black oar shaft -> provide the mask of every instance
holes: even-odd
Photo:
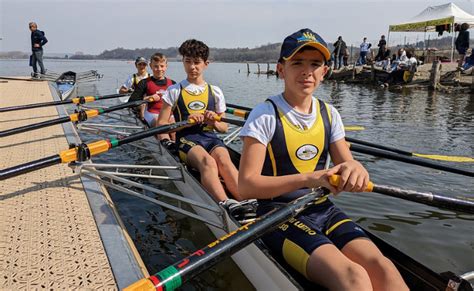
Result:
[[[450,209],[464,212],[474,214],[474,202],[469,201],[440,195],[427,192],[422,192],[411,190],[404,190],[399,188],[379,185],[373,185],[373,192],[416,202],[421,202],[425,204],[442,208],[446,208]]]
[[[175,264],[166,268],[147,279],[143,279],[128,287],[124,290],[130,291],[135,290],[160,290],[160,288],[167,291],[176,289],[185,282],[226,258],[259,238],[263,235],[273,230],[314,203],[314,201],[327,193],[322,189],[318,189],[276,210],[270,212],[258,218],[253,222],[249,223],[211,243]]]
[[[409,156],[413,156],[413,153],[395,148],[381,145],[365,141],[349,137],[346,136],[345,138],[347,142],[355,143],[380,149],[393,152],[400,154]]]
[[[99,116],[99,115],[131,107],[138,106],[149,101],[145,100],[140,100],[131,102],[118,105],[103,109],[98,109],[83,111],[72,114],[67,117],[63,117],[24,126],[3,131],[0,131],[0,137],[3,137],[25,132],[46,127],[68,122],[70,121],[81,122],[93,117]]]
[[[194,122],[190,122],[186,120],[187,121],[183,121],[167,125],[155,127],[142,132],[136,133],[127,137],[120,139],[117,140],[117,145],[115,146],[118,146],[139,140],[148,137],[159,134],[171,132],[179,130],[183,128],[184,127],[195,125],[195,123]]]
[[[219,120],[223,122],[229,123],[235,125],[240,126],[242,127],[245,123],[245,121],[243,120],[239,120],[231,119],[223,117],[220,117]]]
[[[1,170],[0,171],[0,181],[16,176],[27,173],[44,168],[48,167],[52,165],[59,164],[61,163],[61,159],[60,155],[56,154],[56,155],[51,156],[34,161],[16,166]]]
[[[228,103],[226,103],[226,106],[229,107],[242,110],[251,111],[252,109],[252,108],[244,106]]]
[[[75,98],[69,99],[71,100],[55,101],[47,102],[15,106],[0,108],[0,112],[4,112],[20,110],[32,109],[36,108],[52,106],[68,104],[72,104],[72,103],[76,104],[95,101],[98,100],[102,100],[116,98],[128,95],[129,94],[110,94],[112,95],[96,96],[83,96]]]
[[[445,166],[440,164],[431,162],[414,157],[409,157],[398,154],[376,149],[354,144],[350,144],[350,148],[352,151],[371,155],[387,158],[421,166],[432,168],[449,172],[463,175],[471,177],[474,177],[474,172],[466,170]]]
[[[6,169],[0,170],[0,181],[9,178],[40,169],[56,164],[63,163],[67,163],[75,161],[86,161],[92,156],[105,152],[112,148],[158,134],[176,131],[188,126],[191,126],[195,124],[194,122],[184,121],[180,122],[161,126],[149,129],[129,136],[121,139],[101,140],[86,144],[82,144],[73,148],[61,152],[60,154],[15,166]]]
[[[46,121],[28,125],[11,129],[2,131],[0,133],[0,137],[3,137],[21,133],[33,130],[42,128],[59,124],[64,123],[70,121],[70,117],[68,116],[69,117],[64,117]]]

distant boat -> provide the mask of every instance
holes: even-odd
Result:
[[[69,98],[75,90],[76,88],[76,73],[72,71],[68,71],[63,73],[54,81],[57,87],[59,93],[62,100],[65,100]]]

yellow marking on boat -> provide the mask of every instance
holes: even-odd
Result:
[[[444,161],[461,162],[474,162],[474,158],[469,157],[455,156],[434,155],[423,154],[413,153],[414,156],[418,157],[431,159],[436,160]]]
[[[365,127],[361,126],[345,126],[344,129],[348,131],[356,131],[365,130]]]

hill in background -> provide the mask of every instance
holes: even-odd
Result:
[[[265,44],[255,48],[210,48],[210,60],[218,62],[245,62],[274,63],[278,60],[281,43]],[[176,46],[163,49],[157,48],[140,48],[132,49],[118,48],[110,50],[106,50],[97,55],[84,54],[79,52],[72,54],[57,54],[53,56],[45,54],[45,58],[63,58],[67,55],[69,59],[84,60],[90,60],[94,59],[105,60],[133,60],[140,56],[148,58],[156,52],[161,52],[172,61],[181,60]],[[391,46],[392,53],[395,53],[398,47],[411,47],[417,49],[421,49],[424,47],[435,47],[439,50],[450,50],[452,37],[446,37],[424,42],[422,41],[411,44],[409,43],[404,45],[400,44]],[[17,52],[0,52],[0,59],[21,59],[28,58],[31,53]],[[359,47],[353,47],[352,56],[357,56],[359,52]],[[327,43],[331,52],[333,51],[332,43]],[[378,49],[376,43],[371,45],[374,50]],[[471,38],[471,45],[474,41]]]

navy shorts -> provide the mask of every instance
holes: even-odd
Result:
[[[326,244],[334,244],[338,249],[342,249],[347,243],[356,238],[368,238],[364,231],[328,199],[326,199],[321,202],[313,205],[285,223],[279,226],[279,228],[261,238],[267,246],[274,252],[283,258],[290,265],[300,273],[307,277],[306,270],[306,265],[311,253],[320,246]],[[257,215],[261,215],[273,209],[278,203],[266,201],[258,204]]]
[[[209,132],[201,131],[201,132],[189,134],[179,137],[177,137],[179,154],[180,159],[184,162],[186,162],[186,158],[187,154],[193,147],[198,145],[203,147],[210,154],[215,148],[220,147],[225,147],[225,145],[221,139],[213,132]]]

